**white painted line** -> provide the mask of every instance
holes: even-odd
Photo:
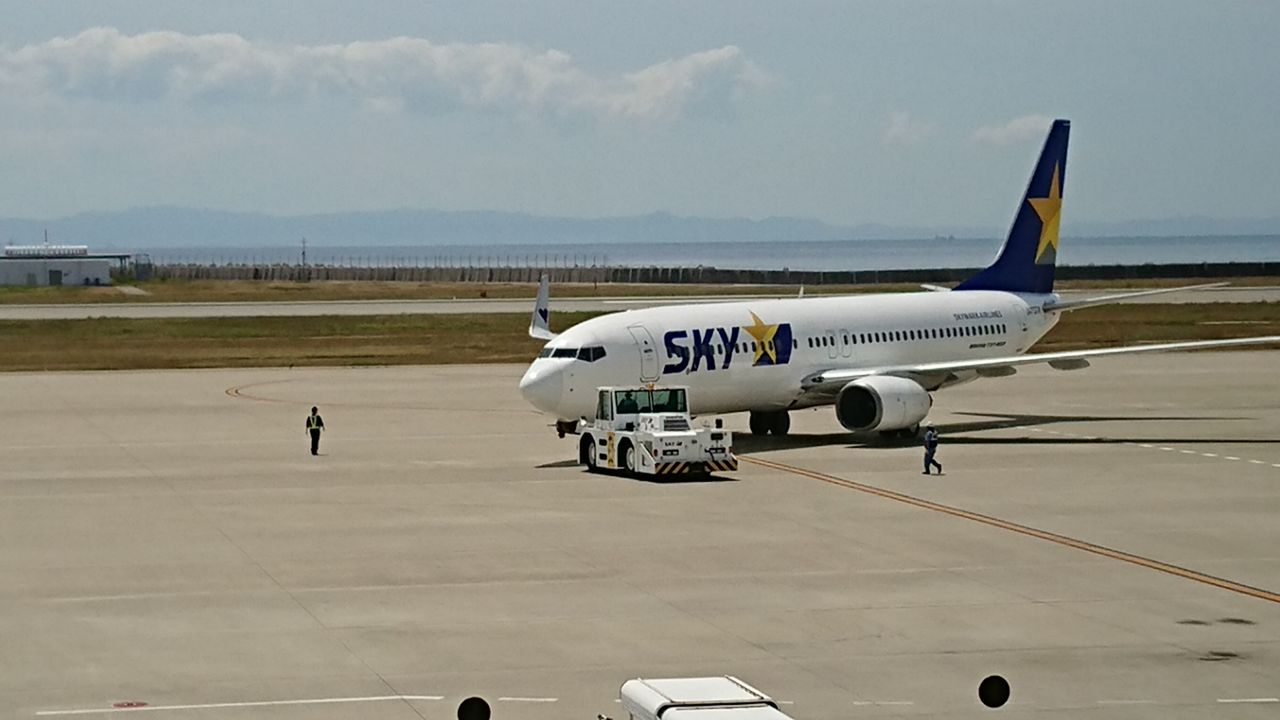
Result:
[[[149,705],[137,707],[119,707],[37,711],[36,716],[62,716],[100,714],[131,713],[150,711],[166,711],[262,707],[359,703],[420,700],[443,700],[444,696],[428,695],[390,695],[378,696],[326,698],[262,701],[232,702],[176,705]]]
[[[1163,451],[1173,451],[1176,449],[1172,447],[1162,446],[1159,449]]]
[[[1147,448],[1149,449],[1154,447],[1153,445],[1145,443],[1138,443],[1139,448],[1140,447]]]
[[[1274,463],[1273,462],[1272,467],[1280,468],[1280,463]]]
[[[1222,460],[1223,459],[1231,461],[1239,461],[1240,459],[1239,457],[1233,456],[1223,456]]]
[[[1264,461],[1254,459],[1252,459],[1248,461],[1252,464],[1263,465],[1268,464]]]
[[[1221,698],[1217,699],[1217,703],[1230,704],[1255,703],[1261,704],[1276,703],[1280,703],[1280,698],[1269,698]]]
[[[1197,451],[1185,449],[1178,451],[1183,454],[1193,455],[1198,454]]]
[[[513,697],[506,696],[497,698],[499,702],[517,702],[540,703],[551,703],[558,702],[558,698],[540,697]]]
[[[781,705],[794,705],[795,703],[794,701],[784,700],[775,700],[775,702]]]

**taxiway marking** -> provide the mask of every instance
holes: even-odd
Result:
[[[740,461],[825,482],[829,484],[976,522],[1139,566],[1244,595],[1280,604],[1280,593],[1240,583],[1164,562],[990,516],[894,491],[841,478],[833,475],[750,456],[738,456]]]
[[[1242,458],[1237,456],[1221,455],[1217,453],[1206,452],[1190,449],[1183,449],[1167,446],[1160,446],[1146,443],[1131,441],[1124,441],[1119,444],[1147,449],[1156,449],[1167,452],[1177,451],[1182,454],[1195,455],[1202,457],[1230,461],[1242,461],[1261,466],[1269,465],[1280,468],[1280,463],[1270,463],[1264,460]],[[1087,436],[1065,431],[1042,428],[1030,428],[1031,432],[1047,433],[1066,437],[1090,440],[1100,440],[1098,436]]]
[[[98,714],[133,713],[152,711],[171,711],[286,706],[384,702],[388,701],[443,700],[444,696],[428,695],[388,695],[380,696],[321,698],[285,700],[233,702],[173,705],[146,705],[134,707],[116,707],[37,711],[36,716],[64,716]]]

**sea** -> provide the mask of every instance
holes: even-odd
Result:
[[[1002,243],[1000,239],[938,237],[921,239],[772,242],[725,242],[689,243],[491,245],[310,246],[306,250],[306,264],[363,267],[417,266],[428,267],[710,267],[734,269],[871,270],[923,268],[969,268],[985,266],[996,256]],[[1061,238],[1058,265],[1113,265],[1280,261],[1280,235],[1242,236],[1126,237]],[[301,246],[284,247],[154,248],[144,250],[156,264],[242,265],[249,264],[296,264],[303,261]]]

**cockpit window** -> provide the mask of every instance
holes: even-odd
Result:
[[[537,357],[542,358],[562,358],[575,359],[590,362],[594,362],[605,357],[606,353],[605,348],[601,346],[591,346],[582,348],[564,347],[544,347]]]

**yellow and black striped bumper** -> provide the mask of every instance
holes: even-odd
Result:
[[[721,459],[714,459],[703,462],[680,462],[660,463],[656,465],[655,474],[664,475],[695,474],[699,473],[736,471],[738,467],[738,462],[735,456],[729,455]]]

